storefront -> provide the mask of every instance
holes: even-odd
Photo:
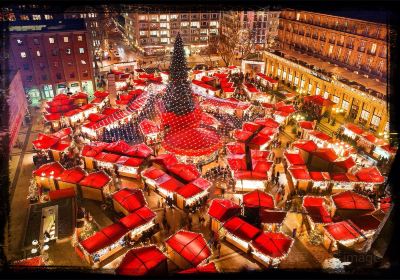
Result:
[[[54,95],[53,86],[50,84],[48,84],[43,86],[43,95],[45,99],[49,99],[54,97]]]
[[[86,80],[88,81],[82,81],[82,91],[91,95],[94,94],[94,90],[93,83],[91,80]]]
[[[67,85],[64,83],[60,84],[57,84],[56,87],[56,93],[57,95],[61,93],[67,93]]]
[[[30,88],[32,89],[26,90],[27,94],[31,101],[31,104],[34,106],[39,104],[41,99],[41,95],[39,89],[35,88]]]
[[[80,85],[80,83],[78,82],[73,82],[69,84],[69,92],[75,93],[81,91],[82,91]]]

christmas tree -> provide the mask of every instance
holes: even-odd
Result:
[[[163,101],[165,108],[168,112],[173,113],[177,115],[185,115],[191,112],[195,109],[195,104],[192,96],[192,92],[190,83],[188,80],[188,73],[187,64],[184,52],[184,48],[182,38],[178,32],[174,45],[174,49],[170,67],[170,81],[167,87],[165,95],[163,97]]]

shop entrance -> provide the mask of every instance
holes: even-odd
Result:
[[[34,88],[29,90],[28,91],[27,93],[31,103],[34,106],[36,106],[40,104],[41,96],[40,91],[38,89]]]
[[[44,93],[44,94],[45,99],[50,99],[54,97],[54,93],[53,90],[52,85],[44,85],[43,89]]]

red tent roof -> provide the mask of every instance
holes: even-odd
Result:
[[[163,176],[164,175],[166,175],[167,174],[163,171],[154,167],[151,167],[143,171],[142,176],[143,176],[150,179],[155,180]]]
[[[330,176],[332,181],[345,182],[357,182],[358,180],[356,176],[350,173],[330,173]]]
[[[306,210],[308,214],[312,219],[315,223],[328,223],[332,222],[331,216],[324,206],[324,202],[323,198],[306,196],[303,201],[303,206]]]
[[[156,178],[156,183],[157,183],[159,187],[170,192],[175,192],[184,185],[183,183],[172,177],[167,174],[164,174],[163,176],[157,179]]]
[[[254,122],[258,124],[260,124],[266,127],[274,128],[278,128],[279,127],[279,123],[277,122],[271,118],[266,118],[262,119],[256,119]]]
[[[244,195],[243,196],[243,203],[245,207],[260,207],[268,209],[274,209],[274,202],[273,198],[270,194],[263,192],[259,190],[255,190],[253,191],[248,193]]]
[[[152,246],[147,247],[134,248],[127,252],[115,272],[120,275],[139,276],[145,275],[149,273],[163,262],[166,262],[167,258],[156,246],[152,245]]]
[[[358,216],[358,215],[351,218],[350,220],[355,226],[359,228],[363,231],[366,231],[375,230],[379,227],[381,222],[376,218],[372,215],[368,214],[370,215],[364,215]]]
[[[160,130],[156,123],[150,120],[146,119],[142,121],[139,126],[140,126],[141,132],[146,135],[160,132]]]
[[[106,91],[96,91],[94,94],[95,97],[98,98],[104,98],[108,96],[110,94]]]
[[[313,152],[313,155],[317,156],[320,158],[325,160],[329,162],[333,162],[337,160],[338,157],[333,149],[329,148],[318,148],[317,150]]]
[[[106,115],[108,116],[120,111],[120,109],[108,107],[107,107],[103,109],[102,114]]]
[[[252,225],[237,217],[233,217],[224,223],[223,227],[230,233],[239,238],[247,242],[250,242],[256,236],[260,233],[260,229],[259,229]]]
[[[259,133],[259,135],[268,136],[274,135],[274,134],[278,132],[279,131],[275,128],[268,127],[264,127]]]
[[[279,106],[281,107],[277,108],[277,111],[282,112],[289,114],[290,114],[296,111],[296,110],[293,105],[285,105],[283,106]]]
[[[71,188],[62,189],[58,190],[50,191],[49,193],[49,197],[51,201],[53,201],[67,198],[71,198],[76,196],[75,190],[73,187]]]
[[[111,153],[100,152],[100,153],[95,156],[94,158],[98,161],[106,162],[110,163],[114,163],[117,162],[120,157],[120,155],[118,155]]]
[[[226,144],[226,150],[228,153],[228,155],[237,154],[244,154],[245,152],[245,144],[241,142],[231,142]]]
[[[201,174],[200,173],[195,165],[191,164],[189,164],[177,163],[177,164],[170,166],[167,168],[169,172],[176,175],[180,178],[187,182],[190,182],[199,178]]]
[[[259,146],[263,145],[269,142],[272,139],[268,136],[265,136],[265,135],[258,133],[260,134],[258,134],[253,138],[252,139],[250,142],[250,144],[256,145]]]
[[[260,213],[260,217],[261,223],[272,223],[281,224],[285,218],[286,218],[287,212],[283,211],[273,211],[265,209],[263,209]]]
[[[227,158],[228,166],[229,164],[230,169],[235,171],[238,170],[245,170],[247,169],[246,160],[246,155],[244,154],[232,154],[234,155],[229,155]]]
[[[133,212],[138,209],[141,208],[147,204],[142,191],[139,189],[129,189],[125,188],[120,190],[113,194],[113,200],[117,201],[117,202],[129,212]]]
[[[314,123],[311,121],[299,121],[298,124],[301,128],[311,130],[313,129]]]
[[[52,113],[44,115],[45,120],[48,121],[56,121],[60,120],[61,116],[61,114],[57,113]]]
[[[78,183],[82,186],[90,187],[100,189],[102,188],[111,181],[111,178],[106,175],[103,171],[97,171],[99,172],[95,172],[91,173],[88,175],[82,180]]]
[[[69,117],[76,115],[80,113],[82,113],[81,109],[77,108],[78,109],[74,109],[65,113],[64,116]]]
[[[115,223],[111,225],[104,228],[90,237],[80,242],[81,246],[85,249],[87,253],[92,254],[96,252],[113,244],[124,235],[129,231],[121,224]]]
[[[264,172],[259,172],[244,170],[238,170],[234,172],[234,179],[237,180],[266,180],[268,179],[268,175]]]
[[[198,265],[205,260],[210,257],[211,251],[202,235],[198,233],[183,230],[179,230],[179,231],[167,239],[166,242],[168,245],[190,263],[194,266]]]
[[[272,258],[278,258],[282,257],[288,253],[291,247],[293,240],[286,235],[282,233],[268,232],[262,232],[255,240],[251,241],[251,246],[258,251],[263,254]]]
[[[241,208],[241,207],[230,200],[226,199],[213,199],[209,208],[208,213],[211,217],[216,219],[221,222],[223,222],[227,220],[236,215],[240,214]]]
[[[312,180],[315,181],[326,181],[330,180],[330,176],[328,172],[322,172],[314,171],[310,171],[309,173]]]
[[[234,130],[233,137],[237,140],[243,142],[247,141],[253,134],[253,132],[248,131],[239,129],[235,129],[237,130]]]
[[[97,142],[93,143],[89,144],[91,145],[86,145],[83,147],[81,152],[82,156],[89,157],[94,157],[101,152],[102,152],[107,145],[106,143],[100,142]]]
[[[359,135],[360,135],[364,133],[364,130],[352,123],[348,123],[344,125],[344,127],[352,131],[354,134]]]
[[[72,133],[72,128],[70,127],[66,127],[68,128],[64,128],[52,134],[54,137],[58,137],[58,138],[62,139],[66,137],[71,135]]]
[[[247,131],[254,132],[261,127],[261,125],[253,122],[245,122],[242,127],[243,130]]]
[[[53,163],[48,163],[43,165],[37,169],[33,171],[33,174],[37,176],[45,177],[49,177],[52,176],[55,178],[59,177],[65,170],[63,166],[58,162],[51,162]]]
[[[270,77],[262,73],[257,73],[257,76],[261,77],[262,79],[266,80],[271,83],[278,83],[278,81],[273,79]]]
[[[16,266],[29,267],[33,267],[44,266],[45,264],[44,260],[43,260],[42,256],[38,256],[36,257],[35,257],[19,260],[12,263],[11,266]]]
[[[199,266],[198,266],[194,268],[191,268],[178,272],[180,274],[193,274],[214,273],[218,273],[218,271],[214,262],[211,262],[205,265]]]
[[[139,227],[149,222],[156,217],[156,213],[154,212],[146,206],[143,207],[124,217],[119,220],[120,223],[129,230],[131,230]]]
[[[192,156],[198,156],[207,155],[212,153],[216,151],[222,146],[222,142],[220,136],[215,132],[207,129],[201,128],[190,128],[190,129],[178,131],[174,133],[168,133],[164,139],[162,143],[163,146],[167,151],[181,155]]]
[[[86,175],[86,173],[82,168],[78,167],[73,167],[75,168],[68,169],[64,171],[58,176],[57,180],[58,180],[69,183],[73,183],[75,184],[80,182]]]
[[[296,180],[310,180],[311,178],[308,171],[306,167],[304,166],[299,165],[298,167],[292,167],[288,169],[289,171]]]
[[[197,179],[186,185],[178,189],[177,193],[187,199],[188,198],[192,197],[210,188],[211,186],[211,182],[202,178],[197,178]]]
[[[335,165],[344,169],[345,169],[346,172],[351,168],[356,165],[356,164],[352,157],[348,157],[347,159],[340,161],[338,161],[334,162]]]
[[[121,156],[116,163],[124,166],[128,166],[137,168],[138,167],[144,162],[144,159],[142,158],[140,158]]]
[[[284,155],[286,159],[289,163],[291,165],[305,165],[305,163],[300,153],[292,153],[284,152]]]
[[[59,138],[52,135],[48,135],[40,133],[39,132],[37,139],[33,141],[32,142],[32,143],[35,148],[35,149],[42,150],[50,149],[53,146],[60,140]]]
[[[334,102],[319,95],[315,95],[313,96],[308,96],[304,97],[304,101],[307,102],[311,102],[318,105],[323,106],[327,106],[336,104]]]
[[[386,180],[385,179],[381,174],[379,170],[378,170],[376,166],[372,166],[374,167],[364,168],[360,169],[355,175],[356,175],[358,179],[362,182],[373,183],[382,183]]]
[[[338,222],[323,226],[327,231],[334,239],[339,241],[355,239],[359,237],[360,237],[360,233],[352,226],[346,221],[342,221]]]
[[[56,151],[61,151],[59,152],[65,151],[69,146],[70,148],[71,142],[72,141],[66,140],[61,140],[58,142],[49,149]]]
[[[302,150],[309,152],[314,152],[318,147],[315,143],[314,141],[310,140],[299,140],[293,143],[294,148],[295,147]]]
[[[324,141],[328,141],[332,139],[333,138],[328,135],[322,132],[315,130],[310,132],[309,133],[309,134],[315,137]]]
[[[332,196],[333,201],[337,209],[356,210],[368,210],[372,211],[375,209],[374,206],[369,198],[356,193],[351,191],[346,191]]]
[[[262,160],[258,159],[259,160],[252,160],[252,162],[253,172],[262,173],[264,173],[266,176],[267,174],[267,173],[271,168],[273,164],[273,162],[271,161]]]
[[[256,161],[263,160],[267,160],[268,156],[270,155],[270,151],[266,151],[258,150],[251,149],[250,152],[251,152],[251,156],[252,160],[258,160]]]

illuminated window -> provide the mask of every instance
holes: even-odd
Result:
[[[78,41],[83,41],[83,36],[80,35],[77,37]]]
[[[69,42],[69,37],[64,37],[64,42],[67,43]]]
[[[86,65],[86,61],[85,60],[81,60],[81,64]]]
[[[361,114],[361,118],[365,120],[367,120],[369,116],[369,112],[365,110],[362,110]]]
[[[54,18],[52,17],[54,16],[46,14],[45,16],[44,16],[46,20],[50,20]]]
[[[35,20],[41,20],[41,16],[39,15],[32,15],[32,19]]]
[[[66,53],[70,55],[71,54],[71,50],[72,49],[68,48],[66,49]]]
[[[22,46],[23,45],[23,41],[19,39],[15,40],[17,41],[17,45]]]
[[[375,126],[378,126],[381,120],[382,119],[378,116],[374,115],[373,116],[371,120],[371,124]]]
[[[40,51],[38,51],[40,50],[36,51],[37,56],[40,57],[41,55]]]
[[[21,58],[26,58],[26,53],[25,52],[21,52],[21,54],[20,52]]]
[[[85,52],[84,49],[85,48],[79,48],[79,53],[82,54]]]
[[[53,37],[49,37],[49,43],[53,44],[55,41]]]

